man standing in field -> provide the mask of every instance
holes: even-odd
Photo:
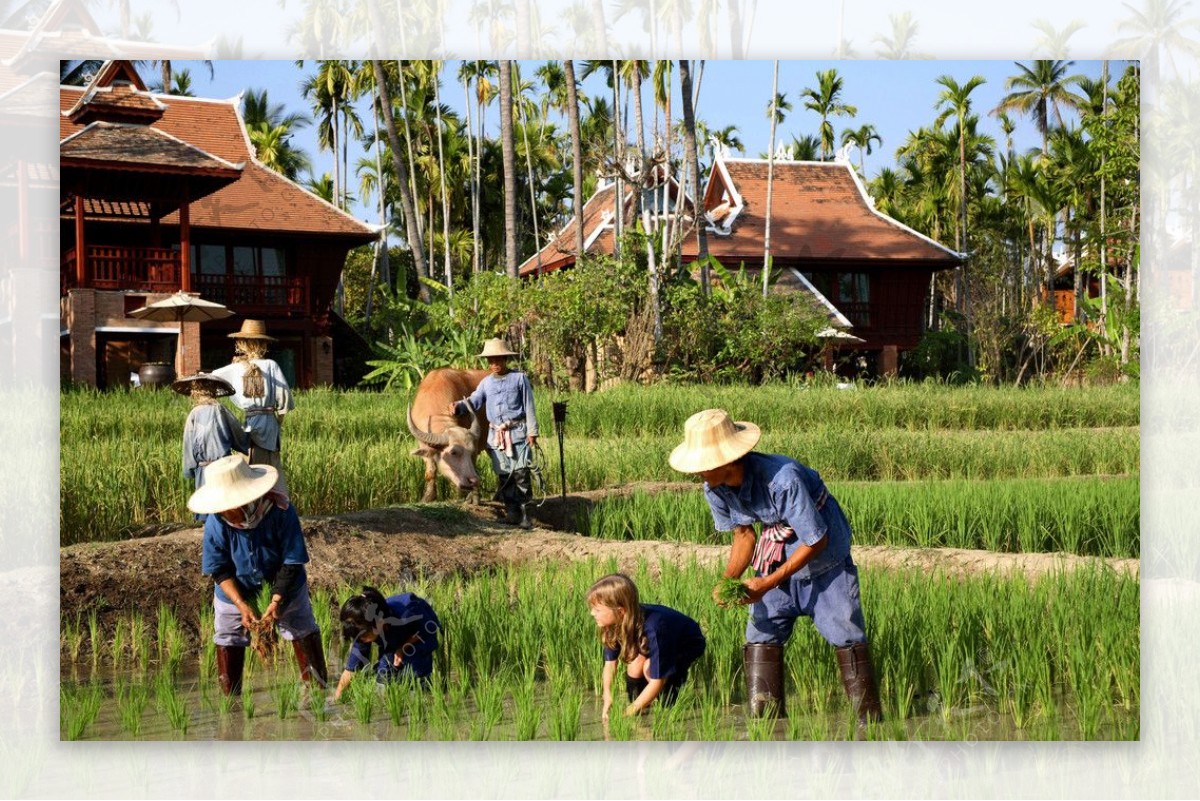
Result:
[[[850,555],[850,526],[836,500],[831,496],[817,472],[789,457],[752,451],[761,434],[757,424],[733,421],[724,410],[710,409],[695,414],[685,422],[685,439],[669,456],[670,465],[680,472],[697,474],[704,479],[704,490],[717,531],[733,531],[733,543],[724,576],[727,580],[739,579],[749,565],[755,567],[755,576],[742,582],[742,602],[751,606],[744,651],[752,712],[759,715],[770,704],[783,713],[782,675],[783,649],[799,616],[811,617],[819,633],[834,647],[845,690],[861,723],[883,717],[866,640],[856,567]],[[777,678],[763,686],[753,683],[760,670]],[[720,585],[714,589],[714,599],[723,605]],[[762,523],[762,533],[756,536],[754,523]]]

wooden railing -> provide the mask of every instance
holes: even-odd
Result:
[[[105,290],[119,290],[124,289],[154,292],[173,292],[180,289],[180,253],[168,248],[111,246],[106,245],[87,245],[86,250],[87,287]],[[77,252],[73,247],[63,254],[61,268],[64,288],[76,286],[76,271]]]
[[[867,328],[871,327],[870,302],[841,302],[836,304],[837,308],[842,312],[855,328]]]
[[[248,313],[269,311],[277,313],[285,310],[307,314],[309,307],[309,280],[305,277],[220,275],[193,274],[192,279],[193,290],[200,292],[203,297],[214,302],[221,303],[242,313]]]

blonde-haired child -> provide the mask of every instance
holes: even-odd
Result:
[[[603,647],[603,720],[607,722],[612,701],[612,684],[618,668],[618,661],[626,663],[626,689],[629,701],[624,714],[633,715],[645,711],[653,701],[661,696],[663,705],[671,706],[687,677],[689,668],[704,652],[706,641],[698,623],[689,617],[666,606],[640,603],[637,587],[627,575],[616,573],[601,577],[587,592],[587,602],[598,627]]]

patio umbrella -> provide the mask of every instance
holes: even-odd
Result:
[[[846,342],[865,342],[865,340],[850,333],[842,329],[838,329],[833,327],[829,327],[816,333],[816,337],[824,339],[834,339]]]
[[[176,375],[182,376],[181,366],[182,344],[182,322],[201,322],[226,318],[234,313],[224,305],[201,299],[199,294],[179,291],[169,297],[130,312],[130,316],[145,320],[164,321],[176,321],[179,325],[175,363]]]

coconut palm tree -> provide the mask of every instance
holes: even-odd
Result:
[[[857,114],[857,108],[842,101],[843,80],[837,73],[836,68],[816,72],[817,88],[806,87],[800,95],[808,99],[804,107],[815,112],[822,118],[819,130],[822,160],[828,160],[832,154],[835,137],[834,129],[828,118],[832,116],[847,116],[852,117]]]
[[[1080,30],[1086,27],[1086,23],[1078,19],[1073,20],[1061,29],[1056,29],[1048,20],[1038,19],[1031,25],[1041,33],[1034,45],[1035,49],[1042,51],[1048,57],[1054,59],[1065,59],[1069,57],[1069,49],[1068,40]]]
[[[888,18],[892,27],[891,36],[877,35],[871,40],[880,43],[875,52],[879,58],[896,60],[905,59],[927,59],[931,57],[927,54],[918,52],[911,49],[919,31],[919,23],[914,19],[911,11],[905,11],[898,14],[889,14]]]
[[[1058,125],[1062,125],[1061,107],[1078,108],[1084,100],[1069,90],[1069,85],[1078,82],[1080,76],[1066,74],[1074,61],[1050,60],[1036,60],[1031,67],[1017,62],[1020,72],[1005,81],[1006,94],[995,108],[992,113],[1015,110],[1031,115],[1042,138],[1042,152],[1045,153],[1050,129],[1050,113],[1053,112]]]
[[[563,62],[564,80],[568,97],[567,112],[572,146],[573,204],[576,216],[575,235],[576,260],[582,260],[584,253],[584,240],[582,211],[585,200],[583,193],[583,161],[582,138],[580,125],[578,91],[573,60],[568,59]]]
[[[1200,22],[1197,18],[1183,16],[1190,0],[1146,0],[1144,10],[1135,10],[1130,3],[1122,4],[1132,13],[1129,18],[1118,23],[1117,30],[1129,34],[1112,42],[1109,49],[1111,53],[1120,57],[1142,59],[1149,78],[1149,86],[1158,86],[1162,71],[1162,63],[1164,56],[1174,72],[1178,73],[1175,58],[1176,54],[1195,56],[1200,55],[1200,43],[1186,34],[1187,30],[1194,30]]]
[[[686,156],[697,209],[701,201],[699,162],[696,138],[696,129],[693,105],[691,67],[687,60],[682,59],[678,61],[682,100]],[[701,266],[701,283],[703,294],[708,295],[710,288],[707,242],[705,226],[697,223],[697,258]]]
[[[508,275],[514,279],[518,277],[518,269],[516,219],[517,214],[516,199],[516,181],[515,148],[512,108],[513,100],[512,73],[512,61],[500,60],[499,65],[500,128],[503,165],[505,248],[505,264]]]
[[[842,132],[841,141],[843,146],[851,142],[858,148],[860,160],[859,171],[865,178],[865,155],[870,155],[873,151],[872,142],[882,145],[882,139],[874,125],[865,124],[857,129],[847,129]]]
[[[293,181],[301,171],[312,171],[309,156],[294,146],[290,138],[295,131],[311,124],[310,118],[298,113],[287,114],[283,103],[271,104],[266,88],[260,91],[248,89],[243,97],[242,114],[244,124],[259,161]]]

